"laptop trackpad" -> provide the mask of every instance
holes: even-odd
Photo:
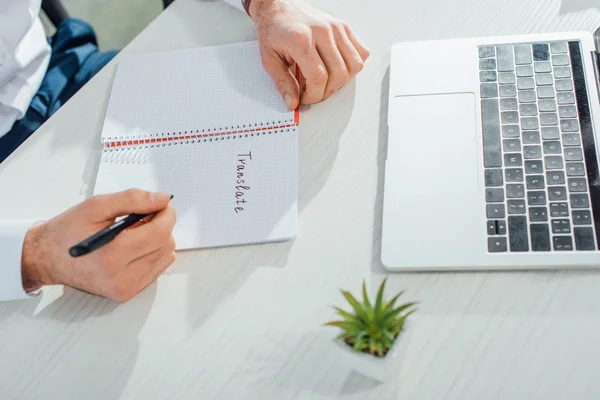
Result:
[[[479,181],[477,127],[475,95],[471,93],[453,93],[446,94],[399,96],[392,99],[389,110],[390,135],[389,140],[388,167],[393,165],[401,184],[412,193],[451,193],[477,189]]]

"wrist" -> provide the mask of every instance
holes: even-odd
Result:
[[[30,293],[37,290],[46,285],[52,284],[52,280],[44,266],[46,257],[44,254],[44,247],[43,243],[44,239],[45,224],[40,224],[30,228],[26,234],[23,244],[21,266],[23,287],[26,292]]]
[[[276,6],[284,0],[244,0],[247,12],[253,21],[256,23],[266,10],[269,10]]]

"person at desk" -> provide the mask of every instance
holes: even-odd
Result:
[[[0,301],[23,298],[39,293],[39,289],[46,285],[62,284],[92,293],[122,301],[128,300],[156,279],[175,260],[172,232],[176,218],[174,210],[169,205],[169,195],[132,189],[121,193],[93,197],[46,222],[24,221],[0,221]],[[116,52],[99,52],[92,28],[83,21],[68,19],[58,26],[56,33],[48,42],[39,16],[41,0],[1,0],[0,5],[0,163],[11,154],[65,102],[115,56]],[[304,0],[224,0],[246,11],[255,24],[263,65],[272,78],[288,107],[293,110],[300,104],[314,104],[327,98],[361,70],[369,55],[368,49],[344,22],[314,7]],[[70,246],[113,223],[117,217],[134,213],[156,215],[152,218],[124,232],[102,249],[81,258],[72,258],[68,252]],[[294,63],[300,67],[304,80],[298,83],[290,68]]]

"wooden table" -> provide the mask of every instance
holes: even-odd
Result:
[[[373,51],[364,73],[331,99],[304,111],[301,127],[300,230],[295,242],[182,253],[169,272],[137,297],[124,305],[57,286],[47,291],[43,298],[0,304],[0,398],[5,399],[319,399],[598,399],[600,392],[600,273],[590,272],[395,274],[390,278],[390,289],[407,288],[406,298],[422,302],[412,324],[409,347],[401,373],[393,383],[378,384],[352,372],[337,359],[330,340],[337,333],[320,325],[333,316],[329,305],[344,305],[338,288],[358,290],[364,278],[372,291],[386,274],[379,261],[383,179],[386,142],[386,105],[390,46],[398,41],[567,30],[595,30],[600,24],[597,0],[412,0],[318,0],[314,2],[348,21]],[[100,155],[100,135],[115,67],[113,62],[87,85],[0,168],[0,218],[49,217],[91,195]],[[255,31],[245,15],[219,2],[178,0],[123,51],[134,53],[219,44],[252,39]]]

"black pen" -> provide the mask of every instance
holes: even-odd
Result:
[[[139,222],[143,219],[156,213],[150,214],[132,214],[124,218],[84,240],[78,244],[70,248],[69,253],[72,257],[79,257],[90,253],[113,240],[119,233]],[[173,199],[174,195],[170,195],[170,199]]]

